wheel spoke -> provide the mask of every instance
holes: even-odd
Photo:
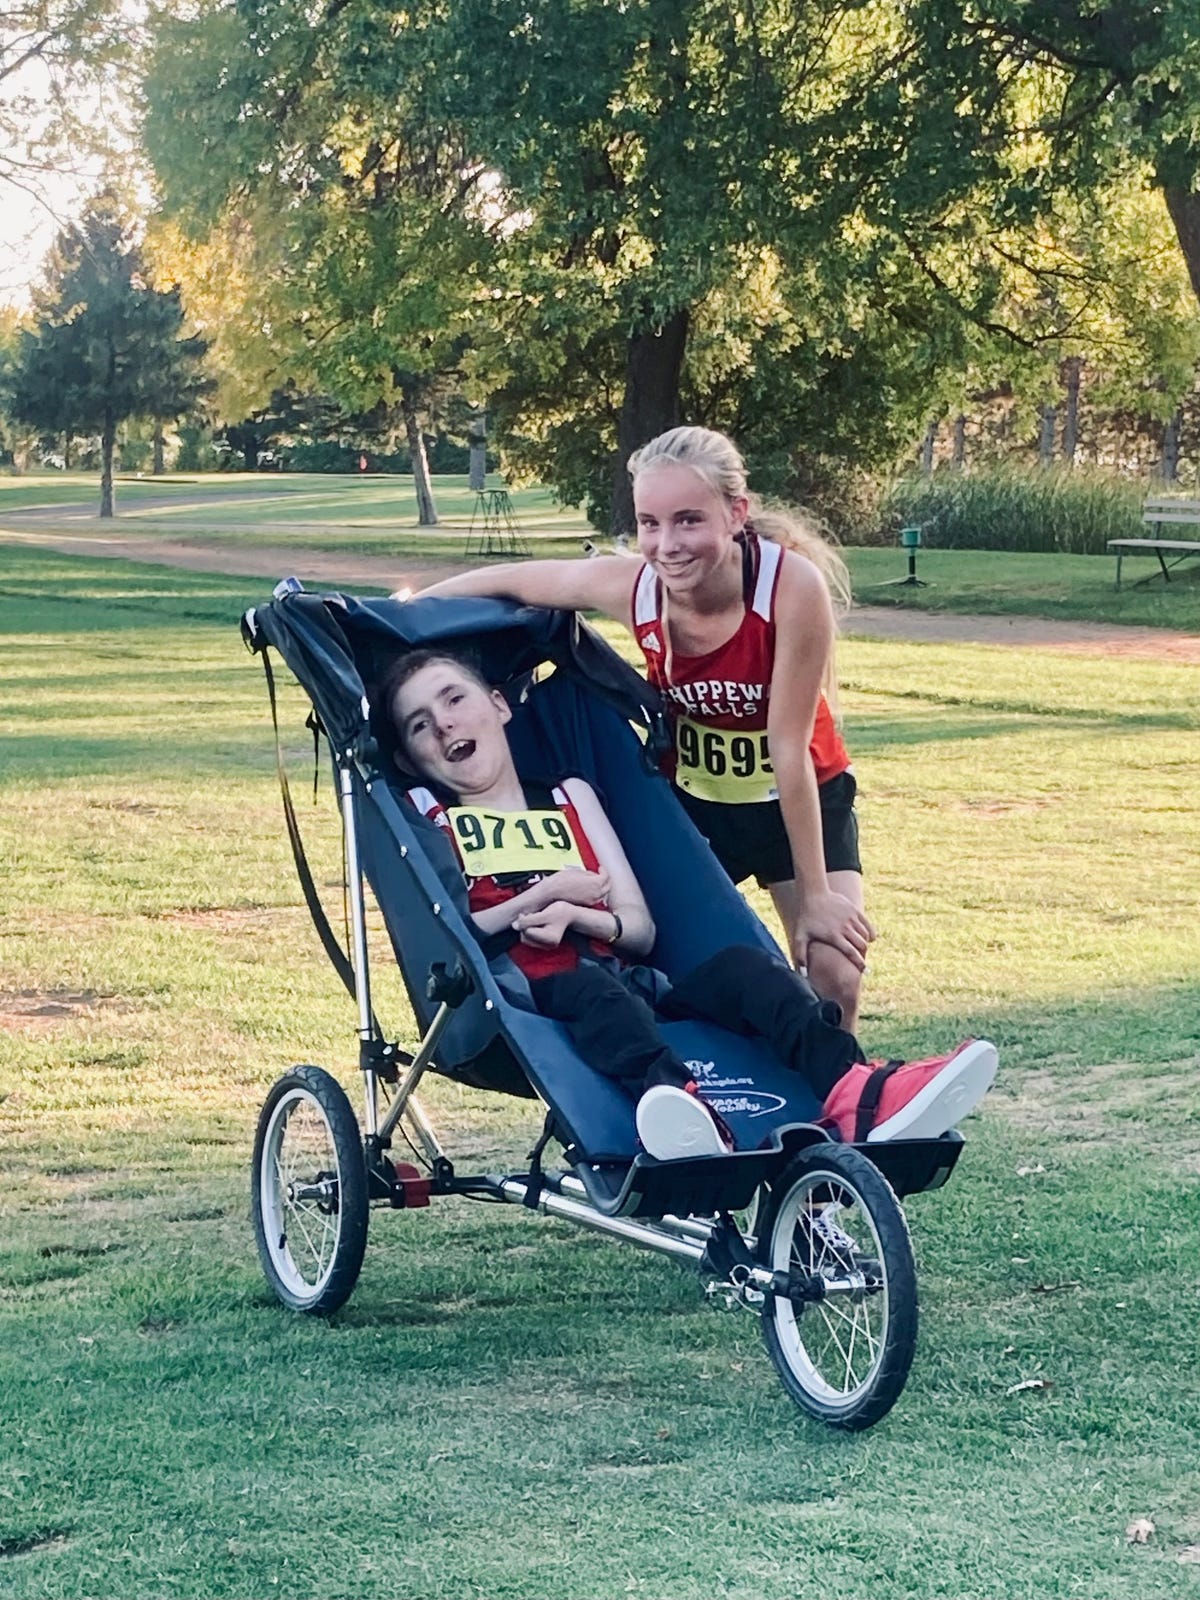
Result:
[[[278,1297],[293,1309],[327,1315],[345,1301],[358,1277],[365,1246],[369,1214],[369,1198],[361,1132],[342,1085],[320,1068],[296,1067],[276,1083],[261,1114],[255,1143],[254,1222],[260,1256],[267,1278]]]
[[[790,1272],[799,1289],[806,1279],[816,1279],[817,1297],[776,1298],[764,1328],[783,1379],[800,1404],[829,1420],[847,1418],[843,1425],[877,1405],[869,1420],[876,1420],[895,1399],[906,1375],[915,1329],[915,1290],[903,1221],[888,1190],[874,1197],[883,1180],[857,1153],[836,1149],[798,1157],[791,1186],[784,1185],[768,1217],[763,1258],[775,1269]],[[901,1319],[895,1334],[908,1348],[898,1363],[892,1354],[887,1381],[881,1377],[893,1345],[892,1275],[896,1264],[908,1276],[900,1281],[912,1308]],[[887,1393],[882,1403],[875,1398],[881,1381]],[[867,1188],[857,1184],[860,1169]]]

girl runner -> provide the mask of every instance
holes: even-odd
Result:
[[[684,426],[655,438],[631,459],[640,564],[622,556],[498,565],[437,583],[425,595],[503,595],[527,604],[600,611],[629,627],[641,647],[649,679],[665,694],[675,722],[675,791],[735,882],[752,875],[772,893],[798,970],[806,971],[819,994],[840,1004],[847,1030],[855,1030],[867,947],[876,934],[865,914],[854,808],[855,780],[830,708],[835,627],[831,591],[844,601],[849,593],[845,570],[834,550],[794,515],[765,507],[748,491],[744,463],[732,440],[712,430]]]

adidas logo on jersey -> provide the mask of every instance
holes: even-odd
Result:
[[[641,642],[642,648],[647,651],[661,653],[662,646],[657,634],[652,631],[644,636]]]

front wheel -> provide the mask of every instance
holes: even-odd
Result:
[[[825,1144],[805,1150],[774,1182],[760,1221],[758,1249],[759,1262],[789,1284],[769,1295],[763,1314],[764,1341],[786,1389],[800,1407],[823,1422],[847,1430],[864,1430],[887,1414],[904,1388],[915,1350],[918,1311],[915,1266],[905,1219],[893,1191],[878,1170],[863,1155],[842,1145]]]
[[[273,1085],[260,1115],[253,1155],[252,1210],[256,1240],[263,1269],[274,1293],[288,1308],[318,1315],[329,1315],[345,1302],[356,1284],[365,1251],[369,1211],[369,1196],[364,1150],[357,1122],[343,1088],[328,1072],[313,1066],[295,1066]]]

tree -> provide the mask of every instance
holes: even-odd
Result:
[[[0,12],[0,200],[22,204],[32,199],[41,211],[52,216],[68,184],[80,185],[85,170],[104,164],[120,164],[127,152],[129,130],[120,126],[123,101],[119,90],[139,26],[133,11],[114,0],[8,0]]]
[[[533,10],[515,0],[454,0],[406,14],[387,6],[328,4],[319,17],[293,0],[259,0],[161,25],[147,92],[146,140],[169,208],[208,229],[235,213],[317,219],[308,250],[276,252],[277,277],[296,286],[309,262],[307,306],[302,295],[273,326],[307,317],[324,347],[354,366],[353,344],[373,343],[372,368],[436,372],[439,362],[411,356],[447,328],[470,341],[468,367],[482,387],[502,390],[498,414],[530,460],[543,440],[563,439],[555,395],[574,394],[590,374],[606,405],[590,405],[584,467],[597,507],[617,489],[616,523],[629,520],[624,462],[633,446],[679,419],[689,349],[699,326],[712,347],[711,303],[769,253],[780,270],[854,299],[867,290],[883,256],[900,248],[872,214],[890,215],[898,182],[908,224],[921,235],[935,229],[946,200],[979,180],[981,162],[942,157],[969,148],[950,96],[905,98],[910,3],[776,3],[741,13],[713,0],[614,7],[599,0],[554,0]],[[816,329],[800,365],[815,371],[826,330]],[[882,128],[885,159],[871,163],[862,153]],[[533,416],[535,368],[548,404]]]
[[[118,426],[128,418],[175,419],[191,410],[209,385],[198,369],[204,342],[181,336],[183,314],[178,291],[155,292],[146,281],[141,254],[110,195],[94,201],[80,224],[64,230],[49,258],[45,282],[35,301],[36,327],[24,333],[13,388],[13,412],[35,426],[52,431],[99,433],[101,444],[101,517],[113,516],[113,456]]]
[[[269,218],[272,329],[304,328],[310,358],[394,387],[396,371],[438,372],[458,340],[467,377],[489,399],[507,457],[626,528],[631,513],[625,463],[632,448],[682,418],[740,425],[755,455],[819,458],[888,447],[909,419],[936,403],[983,339],[1049,351],[1052,319],[1030,336],[1018,324],[1041,293],[993,249],[1052,233],[1060,194],[1081,201],[1111,174],[1121,126],[1143,128],[1141,159],[1175,158],[1188,137],[1189,93],[1171,74],[1195,52],[1188,0],[1146,7],[1163,25],[1138,34],[1136,71],[1104,96],[1103,64],[1070,65],[1070,48],[1017,37],[1034,13],[1060,25],[1119,7],[1044,0],[777,0],[740,9],[716,0],[542,0],[450,0],[402,11],[376,0],[314,8],[297,0],[248,0],[160,24],[145,133],[167,205],[199,232]]]

